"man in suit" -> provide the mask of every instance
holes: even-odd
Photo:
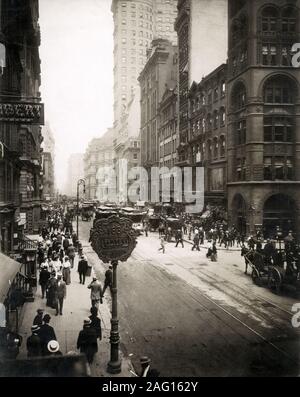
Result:
[[[38,334],[40,329],[41,328],[37,325],[34,325],[31,327],[32,335],[28,337],[26,342],[27,350],[27,357],[37,357],[41,356],[41,340]]]
[[[84,323],[83,328],[80,332],[77,341],[77,349],[79,349],[81,353],[83,353],[86,355],[88,363],[92,364],[94,357],[95,353],[98,351],[97,338],[97,333],[95,329],[96,328],[91,327],[91,320],[88,318],[84,320]]]
[[[57,316],[59,311],[60,315],[64,314],[62,313],[64,300],[66,297],[66,284],[62,279],[61,275],[58,275],[57,278],[57,299],[56,314]]]
[[[78,263],[78,271],[80,280],[80,284],[85,284],[85,278],[87,273],[88,267],[88,263],[86,257],[83,255],[82,254]]]
[[[42,350],[42,354],[44,355],[48,355],[50,354],[47,347],[48,343],[53,340],[57,340],[53,327],[49,325],[51,318],[49,314],[45,314],[43,318],[43,324],[38,332],[38,336],[40,337]]]
[[[92,307],[99,307],[99,302],[102,303],[102,296],[103,296],[101,284],[97,279],[97,277],[93,277],[93,280],[88,287],[90,290],[91,288],[91,303]]]
[[[155,369],[151,369],[151,360],[146,356],[144,356],[140,358],[141,369],[142,368],[140,377],[159,377],[159,372]]]

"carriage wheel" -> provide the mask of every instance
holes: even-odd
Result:
[[[251,276],[252,278],[253,283],[258,286],[262,286],[260,285],[262,284],[260,275],[257,269],[255,268],[253,268]]]
[[[273,293],[279,294],[281,290],[282,283],[282,279],[280,273],[276,271],[271,271],[268,278],[268,286]]]

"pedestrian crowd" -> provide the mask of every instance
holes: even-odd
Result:
[[[67,297],[67,290],[72,283],[71,276],[71,271],[74,267],[75,263],[75,257],[78,256],[78,264],[77,271],[79,275],[79,283],[85,285],[86,277],[90,275],[91,271],[87,258],[84,254],[82,245],[78,239],[70,224],[69,220],[68,213],[64,214],[63,208],[59,208],[49,216],[47,224],[42,227],[39,238],[37,257],[39,269],[39,283],[41,290],[42,300],[46,299],[46,304],[47,310],[55,309],[55,316],[63,315],[64,302]],[[98,350],[98,340],[100,341],[102,337],[101,326],[101,321],[98,316],[99,306],[103,301],[104,294],[107,288],[112,289],[112,267],[110,266],[105,273],[104,287],[103,290],[101,284],[95,275],[92,280],[86,287],[90,289],[91,307],[89,316],[83,320],[83,326],[78,336],[76,346],[80,353],[85,354],[89,365],[93,362],[94,356]],[[54,328],[50,325],[51,315],[47,313],[44,313],[44,309],[38,309],[37,313],[33,321],[31,329],[31,333],[26,342],[28,357],[56,356],[61,355],[60,346]]]

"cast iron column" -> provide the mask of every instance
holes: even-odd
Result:
[[[117,374],[121,372],[121,362],[119,358],[119,344],[120,340],[119,335],[118,319],[117,304],[117,271],[118,261],[113,261],[111,263],[113,268],[113,272],[112,295],[112,307],[111,330],[110,335],[111,353],[111,357],[107,367],[108,372],[112,374]]]

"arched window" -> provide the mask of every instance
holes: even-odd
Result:
[[[222,135],[220,138],[220,157],[223,158],[225,157],[226,147],[225,137]]]
[[[235,111],[242,109],[245,106],[246,102],[246,89],[243,83],[239,82],[237,85],[234,89],[232,93],[232,99],[231,97],[232,105]]]
[[[211,140],[208,140],[207,143],[207,159],[210,161],[212,157],[212,144]]]
[[[219,117],[217,109],[216,111],[215,109],[214,114],[213,123],[214,129],[217,129],[219,126]]]
[[[272,104],[290,104],[294,103],[296,98],[297,90],[295,83],[291,79],[284,76],[276,76],[267,80],[264,87],[264,99],[265,103]]]
[[[221,127],[225,126],[226,118],[225,108],[223,106],[220,110],[220,125]]]
[[[263,32],[276,32],[278,24],[278,20],[279,16],[278,10],[274,7],[270,6],[264,8],[261,15],[262,15],[261,22],[262,23],[261,27]]]
[[[244,145],[246,142],[247,128],[246,119],[241,119],[236,122],[236,144],[239,145]]]
[[[298,12],[296,8],[292,7],[289,6],[284,8],[281,14],[282,18],[282,24],[281,28],[282,32],[286,33],[289,32],[296,32],[297,14]]]
[[[219,138],[215,137],[213,143],[213,157],[214,159],[218,159],[218,154],[219,150],[218,139]]]
[[[207,115],[206,123],[207,131],[211,131],[212,129],[212,117],[210,113]]]

